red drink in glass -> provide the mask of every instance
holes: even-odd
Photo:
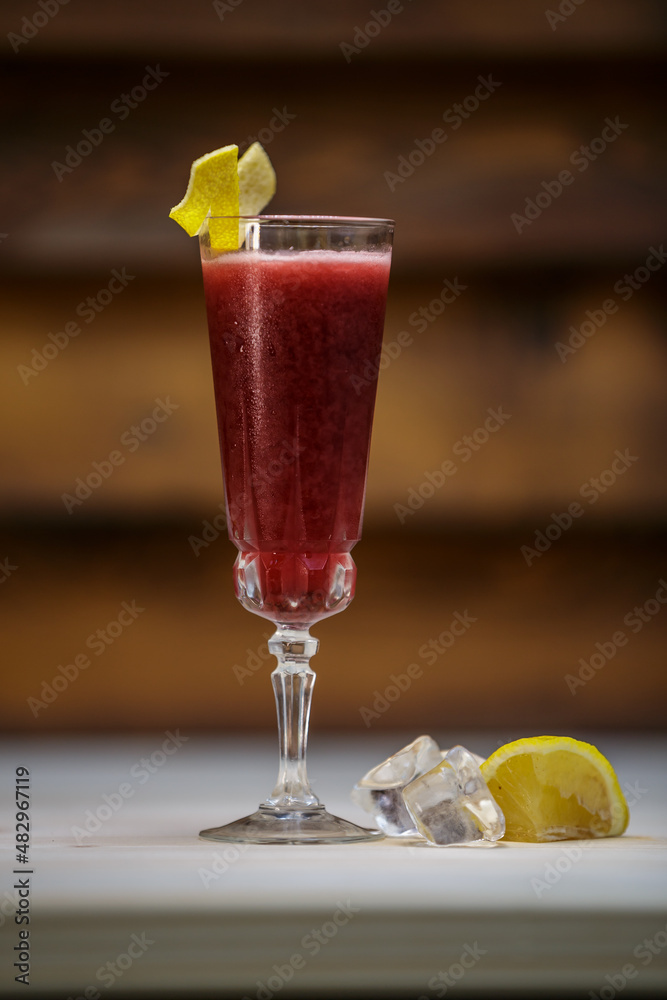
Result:
[[[277,623],[305,626],[344,609],[354,597],[356,570],[350,552],[360,535],[376,384],[377,360],[380,353],[390,261],[390,253],[344,250],[227,253],[202,262],[230,536],[239,550],[234,572],[237,595],[246,608]]]

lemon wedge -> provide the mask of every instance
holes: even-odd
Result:
[[[229,145],[213,151],[195,160],[192,164],[188,186],[184,197],[168,214],[191,236],[197,235],[206,217],[213,216],[208,225],[211,247],[224,250],[237,249],[239,245],[238,229],[232,218],[241,215],[257,215],[271,199],[276,189],[276,177],[269,158],[260,143],[254,142],[239,160],[237,145]]]
[[[481,765],[481,770],[491,793],[504,813],[506,822],[505,840],[529,842],[544,842],[572,839],[620,836],[627,828],[629,817],[628,807],[611,764],[593,745],[567,737],[542,736],[522,739],[502,746]]]

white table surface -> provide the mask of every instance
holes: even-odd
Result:
[[[192,734],[169,757],[159,753],[164,733],[140,737],[16,740],[3,743],[1,929],[3,957],[19,942],[15,913],[14,862],[14,771],[20,765],[31,771],[31,988],[16,985],[10,962],[4,962],[0,996],[67,997],[116,995],[213,997],[368,996],[430,998],[447,995],[590,995],[667,995],[667,741],[655,738],[594,740],[612,761],[631,802],[631,824],[624,838],[548,845],[499,844],[439,849],[395,840],[340,846],[237,847],[198,840],[197,831],[250,813],[274,784],[276,749],[272,739],[213,739]],[[350,738],[313,737],[310,769],[314,789],[331,811],[366,824],[368,818],[349,802],[349,788],[362,773],[417,733]],[[466,740],[471,750],[488,754],[497,743],[487,735]],[[105,821],[88,837],[85,820],[97,812]],[[139,762],[157,752],[150,774]],[[117,809],[105,808],[105,794]]]

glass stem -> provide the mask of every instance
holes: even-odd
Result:
[[[298,629],[278,625],[277,630],[268,642],[269,651],[276,656],[278,663],[271,676],[276,702],[279,737],[280,764],[277,784],[272,794],[259,808],[273,812],[311,812],[323,808],[310,788],[306,770],[306,754],[312,691],[316,676],[308,661],[318,651],[319,641],[310,635],[308,629]]]

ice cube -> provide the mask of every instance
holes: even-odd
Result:
[[[355,786],[351,794],[352,800],[363,809],[372,814],[379,828],[386,834],[396,836],[416,833],[416,826],[407,809],[402,796],[403,789],[421,775],[431,770],[441,760],[442,754],[436,742],[429,736],[420,736],[411,743],[368,772]]]
[[[455,746],[446,753],[444,759],[429,771],[413,780],[403,791],[404,802],[418,832],[434,845],[445,845],[467,843],[481,840],[496,841],[504,835],[505,823],[503,814],[490,792],[481,774],[476,757],[462,746]]]
[[[470,751],[467,751],[470,755],[479,767],[487,759]],[[454,749],[453,747],[446,750],[441,751],[441,759],[445,759],[448,753],[450,753]]]

